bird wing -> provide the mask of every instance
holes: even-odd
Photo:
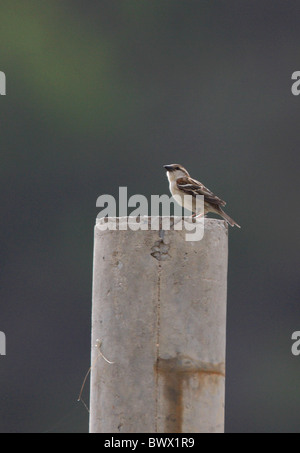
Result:
[[[188,195],[191,195],[195,197],[198,195],[204,195],[204,201],[219,206],[225,206],[226,202],[218,197],[200,182],[196,180],[189,177],[181,177],[176,180],[177,187]]]

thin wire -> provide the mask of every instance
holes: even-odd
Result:
[[[82,403],[88,412],[89,414],[90,412],[90,411],[87,405],[83,399],[82,396],[83,391],[87,380],[91,372],[99,358],[101,357],[109,364],[114,364],[114,362],[108,360],[103,354],[101,350],[102,341],[97,339],[96,342],[95,348],[97,348],[98,352],[98,354],[96,358],[93,362],[91,366],[86,374],[85,379],[84,377],[83,383],[81,387],[80,393],[77,401]]]

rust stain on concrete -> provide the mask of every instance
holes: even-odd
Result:
[[[213,384],[217,385],[220,377],[225,378],[225,363],[212,364],[200,361],[198,362],[187,356],[182,356],[178,355],[178,357],[166,359],[159,358],[155,366],[155,370],[163,380],[163,390],[167,405],[164,430],[165,433],[182,433],[183,413],[184,409],[183,394],[183,385],[189,386],[193,380],[197,380],[197,384],[194,389],[196,399],[205,386],[207,377],[212,377],[209,382],[211,390]]]

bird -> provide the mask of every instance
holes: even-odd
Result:
[[[192,178],[186,169],[181,164],[172,164],[163,166],[166,170],[169,183],[170,192],[179,205],[193,212],[193,217],[197,215],[196,208],[196,196],[200,195],[204,196],[204,215],[210,212],[217,214],[223,218],[227,223],[233,227],[235,226],[241,228],[222,208],[226,206],[226,202],[217,196],[200,182]],[[188,195],[193,197],[183,197]]]

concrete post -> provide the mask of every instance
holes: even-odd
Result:
[[[131,231],[100,231],[98,222],[95,229],[92,338],[93,350],[92,354],[90,432],[95,433],[171,433],[224,432],[226,309],[228,244],[228,229],[223,220],[205,219],[205,234],[201,241],[191,242],[185,241],[185,231]],[[122,223],[127,219],[119,218],[118,222]]]

